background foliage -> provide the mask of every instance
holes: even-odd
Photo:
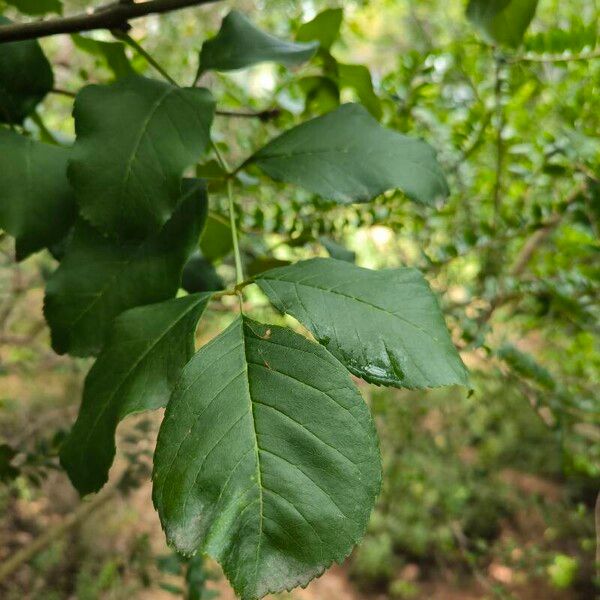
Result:
[[[344,572],[365,596],[402,597],[527,597],[589,598],[594,590],[593,505],[600,477],[598,305],[599,129],[598,88],[600,61],[528,62],[513,57],[596,52],[598,9],[593,2],[542,0],[521,50],[493,50],[466,19],[463,2],[372,2],[345,3],[340,36],[334,36],[339,13],[330,13],[319,35],[331,32],[313,62],[292,72],[271,64],[254,67],[250,73],[205,75],[224,109],[270,111],[268,120],[217,118],[219,147],[241,159],[292,124],[335,108],[340,101],[357,100],[388,127],[423,137],[438,150],[452,191],[448,202],[437,211],[408,202],[398,193],[387,193],[368,205],[339,207],[253,176],[244,179],[242,248],[249,273],[317,254],[351,258],[366,267],[420,267],[441,295],[445,316],[472,374],[474,394],[457,390],[411,394],[364,386],[382,437],[384,489],[366,537]],[[40,289],[53,266],[51,256],[40,253],[15,268],[11,242],[4,236],[0,289],[2,417],[3,530],[8,555],[76,505],[63,474],[55,471],[58,444],[74,414],[86,362],[58,358],[47,351],[47,332],[39,321]],[[56,541],[13,581],[5,583],[8,597],[102,597],[142,596],[147,586],[185,589],[185,572],[192,588],[203,589],[205,573],[200,566],[169,555],[154,536],[156,526],[147,501],[131,500],[143,494],[150,445],[145,430],[157,428],[152,418],[120,428],[122,475],[109,528],[96,516],[68,535],[76,550],[63,538]],[[200,41],[218,28],[224,7],[138,21],[133,33],[178,81],[193,80]],[[54,86],[71,91],[90,81],[107,81],[127,65],[111,36],[97,35],[111,47],[84,39],[48,39],[41,44],[58,67]],[[234,278],[231,247],[214,242],[228,239],[225,203],[209,213],[198,270],[188,270],[204,286],[208,274],[228,286]],[[301,24],[334,2],[275,2],[262,5],[235,3],[272,32],[293,39]],[[53,93],[39,111],[45,119],[26,122],[35,136],[73,137],[72,99]],[[134,68],[155,76],[144,60],[126,51]],[[67,12],[89,4],[72,2]],[[311,39],[305,28],[297,39]],[[203,175],[216,167],[207,162]]]

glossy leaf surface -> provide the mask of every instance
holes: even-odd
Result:
[[[54,81],[52,69],[38,42],[33,40],[5,43],[1,45],[0,58],[0,123],[21,123],[36,107],[53,87]],[[0,14],[0,27],[11,22]]]
[[[380,483],[380,464],[375,431],[368,409],[341,364],[321,347],[288,330],[238,317],[227,330],[201,349],[187,365],[169,403],[159,435],[154,464],[154,500],[169,541],[182,553],[206,552],[219,561],[239,596],[245,600],[254,600],[270,593],[306,584],[334,561],[342,561],[364,532]]]
[[[264,62],[275,62],[289,67],[298,65],[310,59],[316,51],[318,44],[314,42],[304,43],[297,43],[285,41],[259,29],[241,13],[234,10],[224,18],[219,34],[204,43],[201,50],[199,72],[203,73],[210,70],[221,71],[229,71],[241,69]]]
[[[409,388],[424,388],[455,384],[468,385],[467,372],[451,340],[436,299],[421,273],[415,269],[405,268],[374,271],[333,259],[316,258],[264,273],[257,278],[256,282],[278,310],[293,316],[310,330],[317,339],[353,373],[371,383]]]
[[[194,352],[194,334],[197,323],[210,298],[210,294],[196,294],[136,308],[125,312],[116,318],[109,334],[106,345],[86,377],[81,408],[76,423],[61,447],[61,462],[76,489],[83,495],[100,490],[108,478],[108,472],[115,454],[115,433],[118,423],[128,415],[165,406],[176,379]]]
[[[114,318],[122,312],[133,307],[162,301],[174,296],[180,284],[183,266],[194,248],[206,217],[207,200],[204,188],[197,183],[185,180],[185,192],[178,208],[171,219],[159,233],[143,242],[117,242],[103,236],[81,219],[77,222],[73,236],[61,264],[46,285],[45,314],[51,330],[53,347],[56,352],[82,356],[97,354],[103,346]]]
[[[170,217],[179,200],[180,182],[184,169],[197,161],[209,144],[214,102],[210,93],[206,89],[177,88],[169,84],[140,77],[130,77],[108,86],[93,85],[85,87],[77,96],[74,109],[77,137],[69,167],[69,178],[75,190],[82,216],[103,233],[123,239],[142,239],[157,232]]]
[[[410,198],[420,203],[431,204],[448,193],[446,181],[432,148],[424,142],[381,127],[365,108],[357,104],[346,104],[334,111],[306,122],[284,133],[270,142],[249,159],[248,163],[255,163],[266,173],[274,179],[297,184],[323,197],[342,203],[367,201],[388,190],[399,188]]]
[[[0,128],[0,227],[16,238],[16,259],[21,260],[33,252],[55,243],[62,239],[74,222],[76,213],[74,197],[66,176],[66,171],[69,154],[69,149],[38,142],[9,130]]]

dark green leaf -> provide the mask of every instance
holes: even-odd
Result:
[[[467,9],[467,16],[482,32],[490,42],[515,48],[521,44],[523,37],[533,18],[537,8],[538,0],[470,0]]]
[[[51,329],[53,347],[58,352],[81,356],[97,354],[103,346],[114,318],[123,311],[138,306],[162,301],[174,296],[179,286],[183,267],[195,246],[206,216],[207,202],[205,190],[198,184],[185,179],[184,194],[179,206],[171,219],[159,233],[143,242],[116,242],[103,236],[82,220],[78,221],[66,254],[59,267],[46,284],[45,315]]]
[[[360,104],[347,104],[334,111],[306,122],[284,133],[269,143],[249,159],[248,163],[254,163],[274,179],[298,184],[321,196],[342,203],[367,201],[388,190],[398,188],[413,200],[430,205],[448,193],[446,181],[432,149],[428,144],[382,127]]]
[[[62,14],[63,8],[61,0],[5,0],[6,3],[15,7],[20,12],[24,14],[35,16],[51,13]]]
[[[179,200],[180,180],[184,169],[197,161],[210,142],[210,128],[214,112],[214,101],[206,89],[177,88],[166,83],[140,77],[130,77],[108,86],[91,85],[85,88],[77,95],[74,110],[77,137],[68,173],[76,194],[82,216],[103,233],[125,239],[142,239],[157,232],[170,217]]]
[[[51,67],[40,46],[37,41],[30,40],[20,42],[6,43],[2,44],[0,50],[0,123],[21,123],[36,107],[53,87],[54,79]],[[0,27],[11,22],[0,15]]]
[[[296,43],[285,41],[260,30],[241,13],[234,10],[225,17],[220,30],[216,37],[204,42],[201,50],[199,72],[203,73],[210,70],[223,71],[228,71],[240,69],[264,62],[275,62],[289,67],[298,65],[310,59],[318,47],[318,43]]]
[[[343,9],[339,8],[327,9],[318,14],[314,19],[300,26],[295,39],[300,42],[318,41],[322,49],[329,50],[338,37],[343,19]]]
[[[14,480],[20,473],[19,469],[12,465],[11,463],[17,452],[12,447],[7,444],[0,444],[0,482],[9,482]]]
[[[118,423],[128,415],[165,406],[168,401],[172,388],[182,369],[194,353],[194,335],[197,323],[210,298],[210,294],[196,294],[126,311],[116,318],[108,336],[106,344],[86,378],[81,408],[76,422],[61,448],[60,460],[75,488],[83,495],[97,491],[106,483],[115,452],[115,433]]]
[[[451,340],[436,299],[419,270],[408,268],[375,271],[332,259],[316,258],[265,273],[257,278],[256,282],[280,312],[292,315],[310,330],[318,341],[343,362],[352,373],[372,383],[409,388],[423,388],[454,384],[469,385],[467,372]]]
[[[123,78],[136,74],[129,61],[125,52],[125,45],[121,42],[108,42],[96,40],[92,38],[76,34],[71,36],[74,43],[77,48],[103,61],[112,72],[117,79]]]
[[[380,483],[380,464],[375,430],[368,410],[344,368],[326,350],[285,328],[260,324],[240,316],[226,331],[202,348],[186,366],[172,396],[159,434],[154,463],[154,500],[169,541],[183,553],[206,552],[219,561],[241,599],[256,600],[265,594],[304,585],[324,571],[333,561],[342,561],[364,532]]]
[[[191,293],[212,291],[216,291],[224,289],[224,283],[211,262],[199,252],[195,252],[189,259],[184,268],[182,278],[182,288]]]
[[[274,257],[266,256],[259,256],[250,261],[246,269],[248,276],[254,276],[271,269],[278,267],[289,265],[291,261],[278,259]]]
[[[233,249],[232,234],[231,229],[226,219],[220,215],[212,213],[208,216],[200,241],[200,248],[204,257],[212,262],[226,256]]]
[[[498,357],[502,359],[511,369],[523,377],[530,380],[534,381],[543,387],[551,390],[556,388],[556,382],[548,370],[537,362],[535,358],[530,354],[521,351],[511,344],[504,344],[497,352]]]
[[[76,214],[74,197],[66,176],[69,149],[41,143],[0,127],[0,227],[16,238],[16,257],[19,261],[34,252],[61,240],[73,224]]]

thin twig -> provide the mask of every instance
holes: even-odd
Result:
[[[68,34],[101,29],[116,30],[126,30],[128,21],[152,14],[161,14],[194,6],[198,6],[216,2],[220,0],[149,0],[145,2],[117,2],[97,9],[93,11],[73,16],[25,23],[14,23],[0,27],[0,43],[28,40],[60,34]]]
[[[227,110],[216,110],[215,114],[219,116],[227,117],[246,118],[257,118],[262,121],[267,121],[278,117],[281,113],[281,109],[267,109],[262,111],[256,112],[239,112]]]

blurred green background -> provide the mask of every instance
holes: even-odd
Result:
[[[522,46],[516,50],[495,49],[486,43],[465,16],[465,3],[458,0],[374,0],[361,2],[248,0],[224,3],[136,21],[131,34],[181,83],[192,84],[202,41],[215,32],[228,8],[243,10],[261,26],[282,37],[293,38],[301,25],[325,8],[344,8],[343,24],[330,55],[322,55],[292,73],[268,64],[230,75],[207,75],[200,82],[212,88],[222,110],[277,110],[270,120],[217,118],[214,135],[233,165],[285,128],[348,101],[360,101],[388,127],[423,137],[437,149],[452,189],[449,202],[435,210],[406,202],[401,193],[389,193],[366,205],[342,208],[249,174],[243,181],[242,248],[248,273],[290,260],[329,253],[371,268],[414,266],[422,269],[437,292],[456,344],[472,373],[472,390],[397,391],[359,384],[379,426],[385,484],[366,537],[348,561],[305,589],[279,598],[314,600],[409,599],[592,599],[598,591],[594,506],[600,485],[600,243],[600,61],[597,42],[600,3],[594,0],[542,0]],[[42,318],[43,284],[56,262],[45,252],[16,265],[11,239],[1,236],[0,249],[0,562],[74,516],[78,522],[56,536],[12,577],[0,583],[0,598],[16,599],[234,598],[215,564],[180,558],[167,549],[150,498],[149,469],[160,414],[141,415],[119,428],[119,456],[111,478],[115,485],[112,495],[79,520],[79,500],[57,462],[57,448],[75,416],[88,362],[53,355]],[[88,82],[109,82],[114,75],[105,56],[66,35],[41,41],[55,68],[56,88],[73,93]],[[211,195],[212,219],[200,245],[206,258],[201,277],[228,286],[234,273],[220,188]],[[72,97],[59,93],[47,97],[30,131],[67,141],[73,137]],[[214,306],[210,330],[204,318],[198,330],[199,343],[214,335],[217,322],[229,320],[227,304]],[[259,293],[251,288],[247,304],[259,318],[278,320]],[[136,70],[157,77],[143,59],[126,51]],[[76,12],[95,3],[65,1],[65,13]],[[592,60],[549,61],[555,56],[596,55]],[[338,65],[365,65],[342,74]],[[96,40],[114,41],[108,33],[94,33]],[[21,18],[0,2],[7,16]]]

